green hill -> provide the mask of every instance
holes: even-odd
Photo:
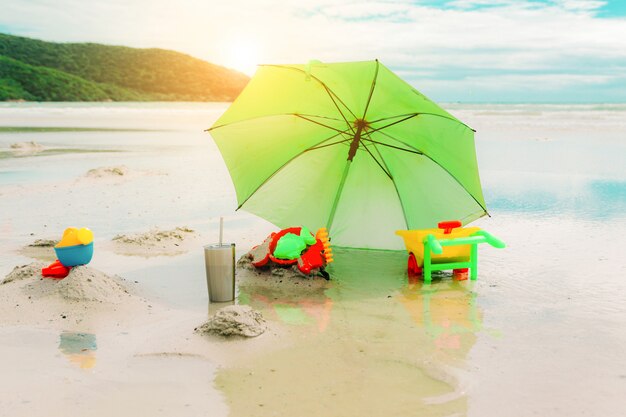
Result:
[[[247,84],[248,77],[235,71],[224,68],[181,53],[160,49],[142,49],[86,43],[52,43],[0,33],[0,100],[71,101],[232,101]]]
[[[79,77],[49,68],[29,65],[0,55],[0,100],[57,101],[95,101],[112,100],[137,101],[148,100],[149,97],[112,85],[91,82]]]

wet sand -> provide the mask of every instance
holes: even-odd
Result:
[[[201,245],[217,242],[218,216],[225,216],[225,240],[236,243],[239,257],[275,228],[243,212],[234,213],[234,190],[214,145],[203,131],[223,110],[225,105],[124,106],[100,104],[1,109],[0,124],[64,128],[59,131],[0,132],[0,148],[8,149],[11,143],[34,141],[48,148],[94,150],[90,152],[3,158],[0,163],[0,278],[17,266],[51,259],[51,247],[27,247],[38,239],[58,239],[66,226],[90,227],[95,233],[95,256],[89,267],[123,278],[131,295],[129,302],[80,306],[80,316],[71,314],[77,306],[41,299],[3,303],[0,318],[0,415],[20,416],[117,415],[238,416],[290,415],[396,416],[621,416],[626,378],[626,360],[620,349],[626,344],[625,269],[622,252],[626,245],[623,146],[616,138],[625,131],[620,118],[610,113],[596,142],[611,149],[606,160],[584,144],[591,132],[578,123],[570,129],[568,111],[539,110],[530,115],[500,108],[453,107],[453,112],[479,130],[477,144],[483,184],[492,216],[475,223],[507,242],[507,250],[479,248],[479,281],[455,281],[445,273],[428,286],[407,280],[404,253],[336,250],[330,280],[258,275],[244,268],[237,271],[237,303],[262,312],[269,329],[259,337],[230,339],[193,332],[224,304],[208,305]],[[119,250],[113,237],[140,235],[155,229],[171,231],[184,225],[196,232],[162,243],[161,251],[132,246]],[[88,170],[120,166],[140,175],[86,178]],[[568,157],[559,159],[565,145]]]

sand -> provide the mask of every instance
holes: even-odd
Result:
[[[52,322],[58,324],[69,317],[79,322],[93,315],[118,312],[122,315],[134,311],[147,309],[147,301],[131,293],[128,288],[130,284],[121,277],[110,275],[88,266],[80,266],[72,268],[68,276],[63,279],[42,278],[41,269],[48,264],[36,261],[26,265],[16,266],[0,283],[0,324],[8,325],[17,323],[24,324],[39,325]]]
[[[83,185],[92,186],[98,184],[107,184],[120,186],[148,177],[155,177],[167,175],[167,172],[159,170],[147,170],[131,168],[125,165],[113,165],[109,166],[103,166],[89,169],[85,174],[75,180],[73,185],[79,184]]]
[[[10,150],[15,154],[19,156],[26,156],[38,153],[44,151],[46,148],[42,145],[38,143],[33,141],[27,142],[20,142],[14,143],[10,145]]]
[[[112,249],[115,253],[128,256],[137,256],[147,258],[161,256],[175,256],[186,253],[199,242],[200,235],[194,230],[185,226],[181,226],[171,229],[163,229],[155,228],[146,232],[131,234],[118,234],[108,243],[103,242],[99,247],[106,249]],[[53,261],[57,258],[53,248],[58,241],[51,239],[37,239],[33,242],[19,249],[18,253],[31,258],[44,261]]]
[[[97,416],[122,415],[200,415],[199,410],[210,410],[216,416],[227,416],[227,408],[212,385],[215,364],[207,358],[206,339],[193,333],[193,326],[185,322],[199,317],[171,310],[135,295],[133,286],[127,281],[87,266],[73,268],[64,280],[41,279],[40,275],[41,261],[13,268],[0,284],[0,345],[2,349],[0,360],[4,383],[0,383],[0,415],[23,416],[44,415],[53,417],[80,414]],[[197,344],[188,346],[190,338]]]
[[[30,247],[42,247],[47,248],[54,247],[58,242],[57,240],[49,239],[37,239],[32,243],[27,246]]]
[[[18,281],[29,278],[34,278],[37,274],[41,274],[41,269],[47,265],[41,262],[34,262],[27,265],[16,266],[0,283],[0,285],[4,285],[16,281]]]
[[[168,230],[156,228],[142,233],[116,235],[112,240],[114,252],[122,255],[131,256],[138,256],[147,258],[158,256],[176,256],[188,252],[198,240],[200,236],[194,230],[184,226],[180,226]]]
[[[93,178],[114,177],[125,176],[129,174],[129,170],[126,166],[102,167],[91,169],[85,174],[86,177]]]
[[[123,184],[144,177],[151,177],[168,175],[167,172],[160,170],[152,170],[132,169],[125,165],[114,165],[110,166],[103,166],[90,169],[81,177],[77,179],[77,182],[89,183],[93,182],[102,183]]]
[[[40,144],[33,141],[29,141],[31,142],[20,142],[11,144],[10,147],[11,149],[20,150],[39,150],[45,148]]]
[[[124,286],[122,278],[108,275],[96,269],[86,266],[73,267],[67,277],[63,279],[44,278],[41,273],[42,268],[48,265],[42,262],[34,262],[26,265],[16,266],[0,283],[3,292],[11,292],[14,288],[6,289],[9,287],[18,286],[20,291],[29,299],[54,298],[68,302],[95,302],[109,304],[119,304],[123,302],[130,296],[129,291]]]
[[[113,240],[121,243],[132,244],[143,246],[157,245],[163,242],[174,241],[182,241],[190,234],[194,233],[194,230],[193,230],[185,226],[181,227],[177,227],[171,230],[163,230],[155,229],[141,234],[119,235],[115,236]]]
[[[236,336],[253,337],[259,336],[266,331],[267,327],[266,322],[261,313],[252,309],[251,307],[243,305],[232,305],[221,309],[204,324],[194,330],[201,334],[213,334],[228,337]]]
[[[623,147],[625,109],[606,117],[593,109],[544,111],[541,116],[508,116],[496,108],[493,116],[477,114],[486,106],[469,106],[452,112],[478,130],[477,145],[483,183],[492,216],[476,223],[508,243],[508,249],[479,248],[479,281],[456,283],[441,277],[427,289],[405,284],[406,255],[336,252],[331,281],[288,277],[237,269],[238,302],[261,312],[270,326],[259,338],[206,337],[192,330],[208,319],[202,248],[188,256],[145,259],[118,256],[99,242],[92,266],[139,282],[136,287],[123,282],[132,295],[123,304],[67,301],[57,294],[32,301],[20,289],[28,278],[0,285],[0,416],[126,415],[229,416],[397,416],[622,416],[626,361],[622,351],[626,342],[624,261],[624,215],[623,182],[626,177]],[[71,224],[90,226],[102,238],[148,230],[153,225],[188,225],[197,230],[217,230],[213,220],[237,207],[232,181],[214,144],[202,131],[212,121],[205,107],[192,109],[195,120],[165,104],[147,120],[134,104],[117,108],[89,103],[73,110],[64,105],[0,112],[3,124],[157,126],[164,117],[174,130],[162,134],[120,133],[41,134],[35,140],[73,149],[88,141],[101,148],[122,149],[126,153],[62,154],[50,157],[3,161],[9,169],[0,190],[1,280],[19,262],[14,251],[36,237],[60,237],[56,233]],[[261,242],[274,228],[240,210],[228,219],[224,237],[241,251]],[[60,337],[67,332],[96,335],[98,350],[92,351],[97,361],[91,370],[79,369],[60,348]],[[73,182],[94,167],[121,165],[168,171],[170,176],[86,178],[79,184]],[[153,308],[134,303],[133,289],[143,290]],[[543,243],[529,246],[529,231],[540,231]],[[25,136],[2,134],[5,149]],[[158,300],[176,307],[156,313]],[[555,140],[539,143],[531,138],[545,136]],[[217,119],[225,104],[212,114]],[[217,231],[205,243],[217,240]],[[122,119],[108,123],[118,113]]]
[[[45,239],[37,239],[33,242],[19,249],[17,252],[22,255],[31,258],[43,261],[50,262],[54,261],[56,259],[56,255],[54,250],[54,246],[58,243],[58,240],[43,238]]]
[[[301,278],[312,279],[325,278],[320,274],[318,269],[313,269],[310,274],[305,274],[300,271],[295,264],[293,265],[285,265],[285,266],[276,264],[270,261],[267,265],[259,268],[255,267],[251,262],[254,257],[254,249],[241,256],[237,262],[237,268],[255,273],[256,275],[266,277],[271,276],[289,279],[294,278]]]
[[[300,298],[314,296],[332,287],[332,281],[327,281],[323,277],[303,275],[296,267],[268,269],[248,269],[237,267],[236,272],[236,281],[240,292],[254,294],[258,293],[279,294],[281,299],[290,299],[297,302]]]

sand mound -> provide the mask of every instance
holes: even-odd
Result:
[[[22,142],[14,143],[10,145],[10,150],[13,154],[13,156],[31,156],[44,151],[45,147],[40,144],[33,141],[28,142]]]
[[[82,302],[97,301],[95,302],[118,304],[128,297],[129,293],[118,281],[119,280],[104,273],[86,266],[73,267],[69,275],[64,279],[56,283],[56,292],[62,299],[70,301]]]
[[[131,180],[139,177],[146,176],[167,175],[167,172],[147,170],[132,170],[123,164],[118,166],[100,167],[88,170],[80,180],[86,181],[91,180],[107,180],[112,181],[115,183],[119,183]]]
[[[250,306],[232,305],[221,309],[203,325],[195,329],[196,332],[202,334],[215,334],[227,337],[232,336],[256,337],[265,332],[267,328],[265,320],[260,312],[253,310]]]
[[[191,234],[196,233],[192,229],[185,227],[176,227],[175,229],[169,230],[164,230],[154,229],[145,233],[130,235],[118,235],[113,238],[114,241],[122,243],[142,246],[151,245],[153,246],[165,241],[182,241]]]
[[[91,178],[112,178],[119,177],[128,175],[129,171],[127,167],[122,165],[123,166],[105,167],[101,167],[89,170],[85,175],[86,177]]]
[[[119,304],[130,294],[121,284],[121,278],[110,276],[102,272],[87,266],[80,266],[72,268],[69,275],[61,280],[42,278],[41,269],[47,265],[41,262],[34,262],[30,264],[16,267],[11,271],[0,284],[4,286],[10,283],[27,280],[20,289],[31,299],[54,297],[67,302],[94,302],[112,304]]]
[[[291,278],[314,278],[318,276],[321,276],[317,270],[312,270],[309,275],[302,273],[295,264],[290,266],[282,266],[270,262],[267,266],[260,268],[255,267],[251,263],[253,256],[251,252],[248,252],[240,257],[240,258],[237,262],[237,266],[239,269],[248,270],[257,274],[258,275]]]
[[[10,147],[12,150],[21,151],[28,151],[35,152],[40,151],[44,149],[44,146],[40,144],[33,141],[29,141],[31,142],[20,142],[11,144]]]
[[[17,281],[37,276],[41,277],[41,269],[48,265],[42,262],[34,262],[27,265],[17,266],[7,275],[5,276],[4,280],[0,282],[0,285],[4,285],[14,281]]]
[[[27,246],[30,247],[40,247],[45,248],[54,247],[58,242],[58,241],[50,239],[37,239],[32,243]]]
[[[45,262],[34,262],[30,264],[16,267],[0,283],[0,325],[27,325],[66,330],[72,326],[91,326],[97,324],[98,328],[117,328],[131,322],[144,313],[152,314],[154,310],[145,299],[130,293],[127,288],[132,285],[122,278],[109,275],[87,266],[74,267],[66,278],[61,280],[41,277],[41,268],[47,266]]]
[[[290,305],[301,302],[308,306],[315,305],[325,305],[327,298],[326,291],[333,287],[334,283],[319,276],[302,274],[295,265],[290,267],[268,266],[261,268],[257,268],[251,265],[249,254],[241,256],[237,264],[237,283],[240,295],[249,295],[252,299],[251,303],[256,309],[268,303],[277,303],[285,305]]]
[[[195,231],[187,227],[177,227],[170,230],[164,230],[154,229],[145,233],[116,235],[112,240],[113,246],[113,251],[121,255],[146,257],[147,258],[157,256],[175,256],[187,252],[193,245],[199,237]]]
[[[58,242],[57,240],[49,239],[38,239],[33,242],[21,248],[17,252],[24,256],[44,261],[50,262],[56,259],[56,255],[53,248]]]

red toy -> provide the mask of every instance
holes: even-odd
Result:
[[[47,267],[42,268],[42,275],[46,278],[61,279],[65,278],[69,273],[72,267],[67,267],[62,264],[59,260],[55,260],[55,261]]]
[[[327,230],[324,228],[319,229],[315,236],[316,242],[304,251],[299,258],[290,260],[275,258],[273,254],[279,239],[288,233],[300,235],[302,227],[293,227],[281,230],[277,233],[272,233],[262,244],[255,247],[250,251],[253,257],[251,264],[257,267],[261,267],[267,265],[270,260],[279,265],[291,265],[296,264],[299,270],[304,274],[308,274],[314,269],[323,268],[329,263],[333,261]]]

